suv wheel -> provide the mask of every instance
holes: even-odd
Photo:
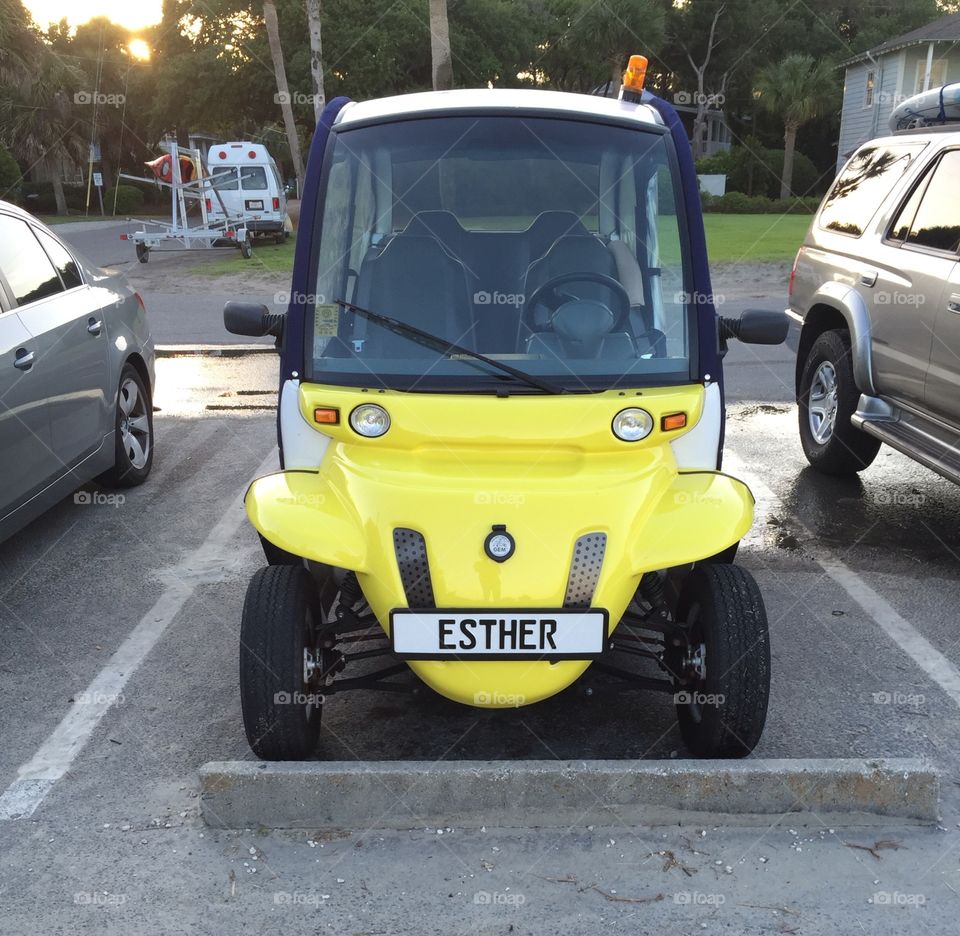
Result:
[[[853,375],[849,334],[842,330],[829,330],[820,335],[813,344],[804,365],[799,390],[799,427],[802,446],[809,463],[822,472],[833,475],[850,475],[869,467],[879,450],[880,441],[855,428],[851,422],[860,396]]]

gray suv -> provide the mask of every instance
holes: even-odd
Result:
[[[128,487],[142,483],[150,473],[153,457],[153,411],[154,349],[142,300],[121,275],[109,273],[83,261],[49,229],[13,205],[0,201],[0,541],[77,488],[95,478],[110,486]],[[77,500],[91,503],[93,495],[83,494]]]
[[[801,442],[810,464],[828,474],[848,475],[869,466],[883,441],[953,481],[960,481],[960,138],[958,125],[905,131],[867,142],[851,157],[821,205],[795,261],[791,278],[789,315],[801,326],[797,343],[796,385]]]

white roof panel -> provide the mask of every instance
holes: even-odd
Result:
[[[523,89],[470,89],[435,92],[420,92],[349,103],[340,112],[335,126],[344,126],[362,121],[389,119],[398,116],[427,115],[433,112],[456,110],[498,109],[537,110],[634,120],[640,123],[662,125],[662,120],[652,107],[600,96],[574,93]]]

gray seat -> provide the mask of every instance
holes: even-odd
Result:
[[[472,305],[467,275],[462,264],[448,253],[435,238],[404,233],[395,236],[377,253],[368,255],[361,267],[357,288],[358,305],[389,316],[470,349],[474,348]],[[355,349],[360,340],[359,353],[364,357],[429,357],[431,352],[421,343],[393,332],[373,321],[357,320],[353,335]]]
[[[402,233],[406,236],[429,236],[437,239],[447,252],[466,266],[468,259],[465,250],[468,233],[453,213],[445,210],[426,210],[419,212],[410,219]]]

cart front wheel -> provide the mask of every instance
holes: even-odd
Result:
[[[689,642],[683,659],[674,671],[679,678],[675,699],[680,730],[686,746],[695,755],[710,757],[743,757],[751,752],[759,740],[765,723],[769,695],[770,665],[768,624],[762,596],[751,574],[736,565],[707,564],[695,568],[688,576],[680,593],[679,618],[688,626]]]
[[[241,705],[245,732],[252,751],[263,760],[303,760],[313,756],[318,743],[323,701],[320,691],[320,668],[314,644],[314,631],[321,618],[315,585],[308,571],[303,566],[273,565],[256,571],[248,587],[241,621],[240,674]]]

